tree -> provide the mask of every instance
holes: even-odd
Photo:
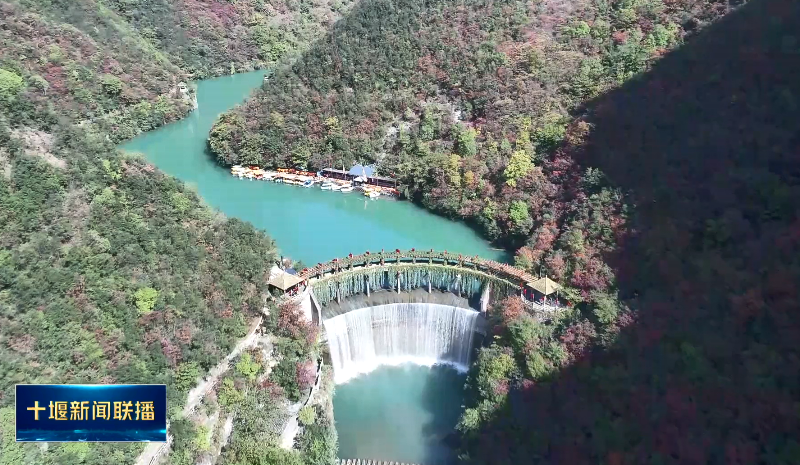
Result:
[[[251,380],[255,380],[256,376],[261,368],[261,365],[254,361],[250,353],[246,352],[241,355],[239,362],[238,361],[236,365],[236,370],[242,375],[246,377]]]
[[[504,172],[504,176],[506,180],[506,184],[512,187],[516,187],[518,179],[523,178],[530,170],[533,166],[530,156],[523,150],[517,150],[512,154],[508,164]]]
[[[0,101],[11,101],[19,92],[23,88],[24,82],[22,77],[10,71],[0,68]]]
[[[33,87],[42,91],[43,91],[46,96],[47,91],[50,87],[49,82],[39,75],[35,75],[30,78],[30,83]]]
[[[200,451],[207,451],[210,447],[210,440],[209,436],[210,432],[209,426],[201,425],[196,428],[195,435],[193,442],[195,448]]]
[[[509,217],[517,228],[521,229],[525,229],[530,226],[531,220],[527,203],[523,201],[512,201],[509,210]]]
[[[460,124],[455,126],[454,130],[456,135],[456,149],[459,154],[465,157],[471,157],[477,154],[477,145],[476,140],[477,132],[472,128],[465,128]]]
[[[120,95],[123,89],[123,84],[121,80],[115,76],[106,74],[102,77],[101,81],[101,85],[105,93],[110,96],[116,96]]]
[[[312,405],[307,405],[300,410],[298,415],[298,419],[302,425],[307,426],[314,424],[316,417],[316,411]]]
[[[152,311],[158,297],[158,290],[149,287],[145,287],[136,291],[134,295],[136,306],[140,314],[146,315]]]
[[[243,116],[233,113],[224,113],[214,124],[209,135],[209,146],[214,154],[216,154],[220,161],[227,164],[233,164],[238,163],[243,144],[246,128]]]
[[[200,375],[199,368],[195,362],[188,362],[180,365],[176,371],[175,376],[175,386],[180,391],[187,391],[193,387]]]

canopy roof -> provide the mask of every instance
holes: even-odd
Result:
[[[367,177],[372,177],[375,173],[375,165],[367,165],[363,166],[359,164],[356,164],[350,169],[348,174],[355,176],[359,176],[363,175]]]
[[[560,285],[547,277],[543,277],[533,282],[529,283],[529,286],[541,293],[545,295],[551,294],[561,289]]]
[[[271,279],[268,284],[278,288],[285,291],[303,281],[300,277],[281,271],[278,275]]]

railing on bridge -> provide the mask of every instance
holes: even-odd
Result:
[[[415,465],[402,462],[385,461],[373,460],[349,459],[338,459],[338,465]]]
[[[302,270],[298,277],[305,279],[315,277],[320,278],[329,273],[336,273],[351,270],[355,267],[366,267],[372,265],[403,264],[425,263],[469,268],[489,274],[523,287],[537,278],[532,275],[510,265],[474,256],[434,251],[419,251],[415,249],[404,251],[397,249],[393,252],[387,252],[383,251],[376,253],[367,252],[357,255],[350,254],[346,257],[334,259],[325,263],[320,263],[313,267]]]

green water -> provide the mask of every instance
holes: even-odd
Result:
[[[213,122],[220,114],[241,102],[262,82],[264,72],[253,72],[198,82],[198,98],[199,108],[183,120],[140,136],[122,145],[121,149],[144,153],[148,159],[162,170],[194,186],[207,203],[228,215],[248,221],[273,237],[284,254],[309,265],[352,253],[371,251],[418,248],[443,250],[498,259],[505,257],[501,252],[490,249],[489,245],[467,226],[435,216],[407,202],[381,198],[370,201],[358,192],[345,193],[234,178],[228,170],[218,165],[206,150],[206,139]]]
[[[451,433],[459,417],[465,376],[448,367],[438,366],[431,368],[413,365],[381,367],[365,376],[357,378],[336,387],[334,410],[339,438],[339,457],[394,461],[430,465],[441,465],[453,463],[454,454],[445,443],[445,438]]]
[[[248,221],[273,237],[284,254],[310,265],[350,253],[411,248],[444,250],[496,259],[505,259],[505,254],[494,250],[468,227],[433,215],[407,202],[384,199],[369,200],[357,193],[343,193],[257,181],[240,180],[231,176],[228,170],[218,165],[206,151],[206,137],[215,119],[223,112],[241,102],[263,81],[263,71],[203,81],[198,84],[198,109],[181,121],[143,135],[121,146],[124,150],[141,152],[160,169],[194,186],[206,202],[229,216]],[[340,458],[379,459],[436,465],[452,455],[441,441],[452,430],[458,416],[464,378],[450,368],[402,367],[383,367],[369,374],[339,386],[334,399],[336,422],[340,440]]]

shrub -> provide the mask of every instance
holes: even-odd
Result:
[[[15,97],[23,87],[24,82],[22,77],[10,71],[0,68],[0,101],[9,101]]]
[[[307,405],[300,410],[298,415],[298,419],[302,425],[307,426],[314,424],[316,417],[316,412],[313,406]]]
[[[250,380],[255,380],[257,374],[261,367],[261,365],[254,361],[250,353],[246,352],[241,355],[239,362],[237,362],[236,367],[237,372],[246,377]]]
[[[195,385],[200,375],[199,368],[195,362],[188,362],[180,365],[176,371],[175,376],[175,387],[180,391],[187,391]]]

